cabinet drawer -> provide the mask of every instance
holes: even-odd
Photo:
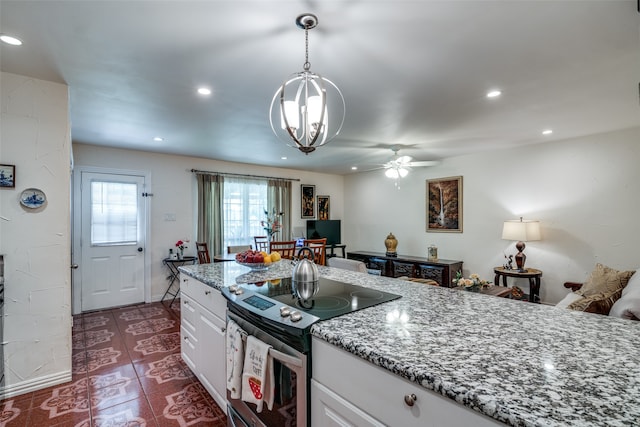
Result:
[[[185,362],[194,373],[197,372],[196,367],[196,362],[198,347],[198,342],[194,336],[183,326],[181,326],[181,356]]]
[[[417,385],[384,369],[370,363],[324,341],[314,337],[312,347],[313,378],[345,400],[375,419],[387,425],[455,427],[462,426],[473,426],[480,427],[505,425],[491,418]],[[412,407],[405,404],[405,397],[413,394],[417,397]],[[344,381],[344,372],[349,372],[350,378],[358,378],[358,381]],[[338,365],[342,369],[335,369]]]
[[[180,298],[181,310],[181,325],[189,330],[191,334],[195,333],[196,329],[197,319],[197,305],[191,297],[184,293],[182,293]]]
[[[226,318],[226,301],[220,292],[220,291],[197,280],[188,276],[184,275],[181,284],[181,292],[191,298],[206,309],[212,312],[222,319]],[[186,287],[182,287],[183,283]]]

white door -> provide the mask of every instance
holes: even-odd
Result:
[[[89,172],[83,171],[81,177],[81,231],[80,235],[81,255],[80,269],[81,285],[81,311],[86,311],[144,302],[145,266],[144,262],[145,234],[146,230],[143,193],[145,182],[145,176]]]

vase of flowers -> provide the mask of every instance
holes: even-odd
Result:
[[[183,259],[184,257],[184,249],[188,247],[187,246],[186,243],[190,241],[188,240],[178,240],[175,245],[177,249],[177,254],[179,259]]]
[[[453,279],[453,284],[464,287],[465,290],[473,292],[478,292],[480,289],[488,287],[492,284],[492,282],[485,280],[480,279],[479,275],[474,273],[469,276],[469,278],[464,278],[461,271],[457,271],[455,279]]]
[[[281,230],[282,224],[279,218],[283,216],[285,212],[277,212],[275,206],[270,214],[266,208],[264,212],[266,219],[261,221],[261,225],[265,231],[267,235],[268,242],[271,242],[273,235]]]

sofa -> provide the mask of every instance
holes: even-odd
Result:
[[[555,307],[605,315],[632,320],[640,320],[640,269],[635,270],[620,271],[598,263],[584,283],[578,282],[567,282],[563,285],[572,291]]]

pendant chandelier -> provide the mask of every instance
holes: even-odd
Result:
[[[318,20],[315,15],[306,13],[297,17],[296,25],[300,28],[305,30],[305,61],[303,65],[303,71],[292,74],[281,86],[276,92],[272,100],[270,110],[270,122],[273,131],[279,139],[307,154],[324,145],[338,135],[344,122],[345,112],[345,104],[343,96],[338,87],[328,79],[310,71],[309,54],[308,32],[317,26]]]

